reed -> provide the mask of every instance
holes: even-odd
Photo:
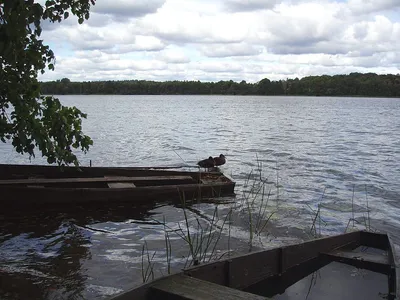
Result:
[[[154,264],[153,260],[156,253],[156,250],[153,254],[151,258],[150,259],[150,255],[146,240],[145,241],[142,247],[141,264],[142,277],[143,283],[145,283],[149,280],[150,276],[154,281]],[[145,264],[144,260],[145,256],[147,260],[147,265],[145,269]]]
[[[327,222],[323,220],[321,216],[321,212],[322,202],[326,192],[326,187],[325,187],[322,194],[320,199],[317,205],[317,211],[312,208],[307,203],[308,208],[310,209],[312,213],[311,216],[312,222],[309,233],[315,238],[321,237],[321,223],[324,223],[325,227],[327,224]],[[318,223],[318,233],[317,230],[317,221]]]
[[[232,212],[232,207],[222,220],[218,216],[218,206],[214,208],[213,214],[211,219],[207,225],[203,225],[201,220],[206,220],[195,217],[193,221],[189,219],[185,196],[186,195],[182,194],[182,200],[183,222],[177,222],[178,229],[173,229],[167,225],[165,219],[163,223],[165,235],[165,240],[168,256],[167,260],[169,273],[170,271],[170,262],[172,253],[170,239],[171,234],[176,234],[185,244],[188,249],[188,255],[185,263],[185,267],[211,261],[214,258],[216,258],[216,250],[226,224],[229,217],[230,220]],[[228,231],[229,234],[228,241],[230,237],[230,228]],[[230,246],[228,243],[228,253],[230,250]],[[217,225],[222,221],[221,226]]]
[[[353,187],[352,200],[352,214],[353,228],[355,227],[354,224],[355,219],[354,216],[354,196],[355,190],[355,186],[353,183]]]
[[[256,236],[261,237],[261,233],[264,232],[272,218],[276,214],[277,210],[273,211],[268,210],[269,206],[269,202],[272,194],[272,188],[268,187],[269,182],[267,178],[263,178],[262,164],[256,154],[257,168],[254,173],[251,169],[244,183],[242,191],[242,197],[240,200],[241,206],[246,215],[248,225],[249,243],[249,251],[252,251],[254,238]],[[279,177],[277,177],[276,188],[277,188],[276,197],[277,203],[279,199]]]
[[[370,216],[370,211],[368,199],[367,185],[365,183],[365,196],[366,200],[367,212],[367,216],[368,224],[365,225],[368,225],[367,228],[368,231],[371,231]]]
[[[167,223],[164,216],[162,221],[154,220],[163,226],[165,243],[167,272],[171,275],[171,263],[173,255],[173,248],[171,244],[171,236],[178,236],[184,243],[182,248],[186,248],[188,254],[183,258],[184,268],[220,259],[226,254],[231,255],[231,227],[234,206],[229,207],[229,212],[220,217],[219,206],[215,205],[212,215],[203,215],[189,204],[196,202],[186,200],[189,196],[182,191],[178,191],[181,197],[182,219],[171,228]],[[249,251],[253,250],[255,236],[260,238],[264,233],[270,235],[268,227],[274,217],[278,212],[278,205],[281,200],[278,163],[276,161],[276,181],[269,181],[263,177],[263,166],[257,154],[257,170],[251,169],[245,179],[241,191],[241,196],[235,203],[235,216],[241,216],[247,225]],[[326,192],[325,187],[317,204],[316,208],[306,204],[311,212],[311,225],[308,231],[314,239],[322,236],[322,227],[329,224],[322,218],[323,202]],[[154,265],[153,260],[155,252],[151,255],[145,241],[142,251],[142,275],[144,282],[154,277]],[[361,222],[356,220],[355,186],[353,184],[351,203],[351,216],[346,227],[345,233],[351,225],[354,227]],[[365,198],[367,210],[367,217],[364,217],[364,226],[371,231],[369,200],[367,193],[367,188],[365,185]],[[221,254],[217,253],[223,234],[227,234],[227,251]],[[204,202],[200,193],[192,196]],[[269,204],[276,199],[276,206]]]
[[[348,221],[346,227],[344,231],[345,233],[349,230],[350,226],[350,224],[352,224],[352,228],[356,228],[356,225],[362,225],[364,230],[372,232],[376,231],[371,225],[371,221],[370,214],[371,210],[369,204],[367,187],[368,186],[364,185],[365,193],[365,199],[366,205],[365,207],[361,206],[361,207],[365,208],[366,212],[366,217],[364,213],[363,212],[363,217],[362,221],[357,220],[356,218],[356,214],[354,206],[355,190],[354,184],[353,186],[353,190],[352,197],[351,202],[352,200],[352,206],[351,217]]]
[[[171,263],[172,251],[171,242],[169,237],[169,233],[166,229],[165,223],[166,224],[165,216],[163,216],[164,230],[164,234],[166,250],[166,254],[167,270],[167,274],[171,274]]]

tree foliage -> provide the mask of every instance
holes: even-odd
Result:
[[[57,98],[42,95],[37,77],[39,72],[44,73],[46,69],[54,70],[55,57],[53,52],[40,38],[42,31],[42,25],[45,21],[49,23],[60,22],[69,17],[70,13],[77,16],[79,24],[89,17],[90,6],[95,4],[95,0],[48,0],[42,5],[31,0],[0,0],[0,140],[6,143],[10,139],[16,151],[20,153],[28,153],[30,157],[35,156],[34,149],[38,148],[42,155],[47,158],[48,163],[69,164],[73,163],[78,166],[78,160],[72,148],[87,152],[93,143],[91,139],[82,133],[82,119],[88,116],[75,107],[64,107]]]
[[[245,81],[237,82],[231,81],[208,82],[192,81],[168,81],[162,82],[138,80],[114,81],[79,82],[71,82],[67,77],[60,80],[41,83],[42,93],[59,95],[66,94],[110,94],[143,95],[147,94],[168,95],[188,95],[192,94],[203,95],[221,94],[224,95],[290,95],[325,96],[345,96],[400,97],[400,75],[379,75],[372,73],[352,73],[348,75],[338,75],[330,76],[326,75],[305,77],[301,79],[290,79],[286,80],[272,81],[266,78],[256,83],[248,83]]]

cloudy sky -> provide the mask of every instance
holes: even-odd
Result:
[[[399,73],[400,61],[400,0],[110,0],[97,0],[91,11],[90,19],[79,26],[76,17],[71,17],[59,24],[46,24],[42,37],[56,53],[55,71],[48,71],[38,79],[46,81],[67,77],[74,81],[140,79],[161,81],[168,80],[191,80],[210,81],[227,80],[256,82],[264,78],[275,80],[325,74],[344,74],[352,72]]]

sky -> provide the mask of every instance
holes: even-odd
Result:
[[[352,72],[387,74],[398,74],[400,65],[400,0],[108,0],[96,0],[96,4],[92,6],[89,20],[80,25],[76,17],[72,16],[60,23],[44,23],[41,37],[56,54],[55,72],[49,70],[38,78],[42,81],[56,80],[66,77],[73,81],[124,80],[191,80],[210,81],[229,80],[255,83],[264,78],[277,80],[315,75],[348,74]]]

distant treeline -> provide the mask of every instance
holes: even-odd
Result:
[[[230,81],[208,82],[192,81],[166,81],[162,82],[139,80],[111,81],[72,82],[67,78],[55,81],[41,83],[41,90],[42,94],[62,95],[67,94],[108,94],[131,95],[209,95],[217,94],[222,95],[294,95],[317,96],[359,96],[382,97],[400,97],[400,75],[378,75],[374,73],[351,73],[348,75],[337,75],[331,76],[325,75],[275,81],[271,81],[266,78],[256,83],[248,83],[245,81],[238,82]]]

